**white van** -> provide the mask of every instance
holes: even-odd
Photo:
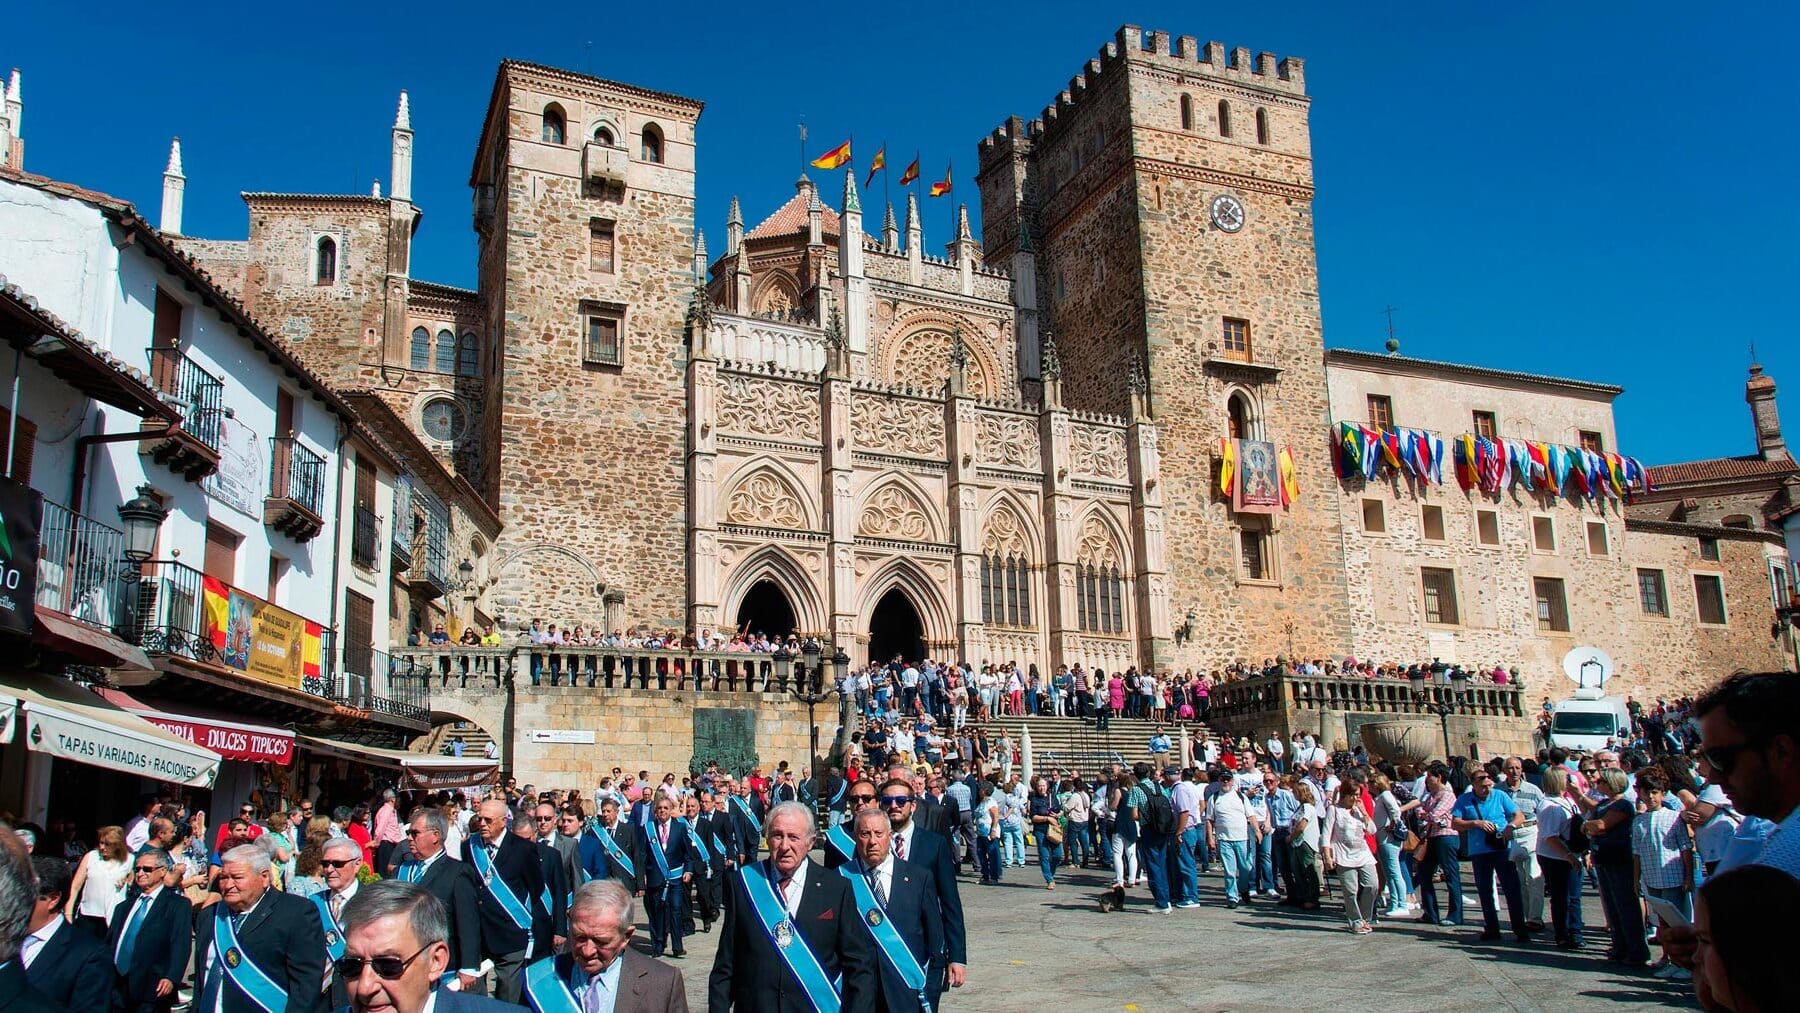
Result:
[[[1605,748],[1608,740],[1622,741],[1629,736],[1630,717],[1623,697],[1603,695],[1603,691],[1597,688],[1578,689],[1573,697],[1553,704],[1550,728],[1550,745],[1573,751],[1592,752]]]

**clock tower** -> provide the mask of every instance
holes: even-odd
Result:
[[[1133,491],[1142,498],[1161,497],[1160,532],[1134,532],[1140,544],[1151,534],[1164,543],[1168,569],[1162,590],[1172,625],[1192,624],[1181,645],[1166,631],[1151,631],[1156,663],[1179,671],[1225,654],[1258,660],[1280,654],[1339,655],[1351,646],[1339,524],[1324,428],[1328,411],[1312,215],[1313,179],[1303,61],[1125,26],[1035,121],[1009,120],[979,145],[985,247],[989,261],[1007,257],[1024,234],[1037,250],[1038,285],[1062,363],[1062,398],[1069,408],[1152,415],[1157,426],[1163,488]],[[1237,513],[1217,489],[1221,438],[1260,441],[1293,451],[1300,496],[1273,514]]]

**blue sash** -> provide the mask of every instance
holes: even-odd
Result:
[[[557,957],[551,956],[529,965],[524,972],[524,992],[532,1008],[541,1013],[581,1013],[581,1009],[567,983],[556,971]]]
[[[335,961],[344,955],[345,943],[341,927],[331,915],[328,902],[329,890],[311,895],[311,899],[319,914],[327,952],[331,960]]]
[[[532,926],[531,914],[526,906],[497,872],[487,854],[486,848],[478,843],[471,842],[466,846],[471,860],[488,891],[500,905],[517,927],[530,934]]]
[[[923,1011],[929,1011],[931,1007],[926,990],[927,975],[893,924],[863,875],[855,871],[853,864],[846,864],[837,870],[851,883],[858,910],[880,949],[908,987],[916,991]]]
[[[842,824],[833,824],[826,833],[826,840],[847,860],[855,860],[855,842],[843,828]]]
[[[620,865],[625,871],[628,876],[636,876],[636,870],[625,851],[604,826],[597,823],[588,828],[588,832],[593,834],[601,844],[610,859]]]
[[[829,804],[834,807],[842,800],[847,790],[848,779],[841,781]]]
[[[401,865],[397,873],[398,878],[405,882],[416,883],[421,882],[424,868],[424,863],[416,861],[408,861]]]
[[[792,922],[775,889],[772,866],[767,862],[740,871],[748,897],[760,923],[776,948],[777,952],[802,986],[817,1013],[838,1013],[841,1001],[838,990],[827,977],[818,959]]]
[[[692,818],[684,818],[683,822],[689,830],[690,839],[694,842],[696,849],[704,863],[711,863],[711,853],[705,844]]]
[[[288,997],[286,991],[260,969],[240,944],[229,914],[222,903],[216,906],[221,910],[215,917],[215,937],[213,945],[218,954],[218,962],[229,980],[265,1013],[285,1013]]]
[[[763,831],[762,822],[744,797],[735,795],[730,798],[751,822],[760,838]]]
[[[671,868],[653,824],[647,829],[645,834],[648,848],[665,881],[665,887],[670,880],[678,880],[685,872],[685,865],[677,866]]]

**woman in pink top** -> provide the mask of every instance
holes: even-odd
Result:
[[[1125,690],[1123,678],[1115,673],[1108,681],[1107,688],[1109,709],[1116,714],[1122,712],[1124,708]]]

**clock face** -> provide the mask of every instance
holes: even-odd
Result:
[[[1246,218],[1246,212],[1244,207],[1236,197],[1230,194],[1221,194],[1212,199],[1210,206],[1210,215],[1212,224],[1223,232],[1236,233],[1244,226]]]
[[[448,398],[438,398],[427,403],[421,411],[421,422],[426,435],[435,440],[443,442],[451,442],[460,437],[464,429],[465,417],[462,408],[454,401]]]

